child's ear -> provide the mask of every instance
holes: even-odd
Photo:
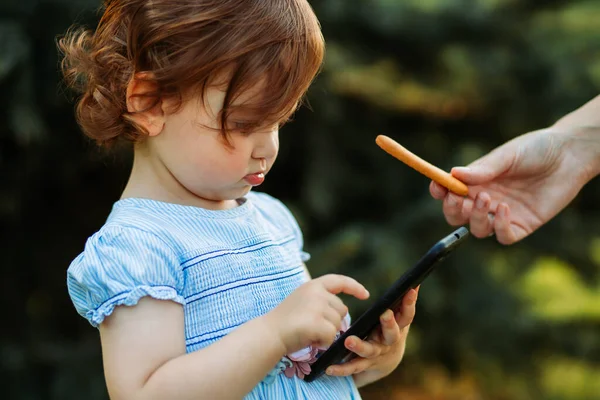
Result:
[[[162,132],[165,122],[165,115],[157,83],[152,79],[152,75],[148,73],[138,73],[129,81],[127,88],[126,97],[127,111],[130,113],[128,117],[148,132],[150,136],[156,136]]]

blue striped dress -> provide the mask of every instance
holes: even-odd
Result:
[[[116,202],[104,226],[87,240],[83,252],[74,259],[67,271],[67,283],[70,296],[78,313],[96,327],[119,305],[133,306],[143,296],[175,301],[183,305],[185,317],[185,336],[187,352],[192,352],[213,344],[244,323],[270,311],[307,279],[303,264],[310,257],[303,249],[303,239],[298,224],[289,210],[278,200],[264,193],[250,192],[237,208],[217,211],[138,198],[123,199]],[[352,378],[323,376],[310,384],[297,377],[288,378],[275,365],[273,370],[247,395],[245,399],[361,399]]]

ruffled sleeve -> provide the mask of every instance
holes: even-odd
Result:
[[[164,241],[153,234],[139,229],[119,227],[106,227],[88,239],[84,250],[70,265],[67,272],[67,284],[70,297],[78,313],[88,320],[92,326],[98,327],[106,316],[110,315],[117,305],[134,306],[144,295],[163,300],[171,300],[184,305],[183,290],[183,275],[176,252]]]

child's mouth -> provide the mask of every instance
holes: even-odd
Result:
[[[250,174],[244,177],[244,180],[250,184],[252,186],[257,186],[263,183],[265,178],[265,177],[264,173],[260,172],[262,173]]]

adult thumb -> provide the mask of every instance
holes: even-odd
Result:
[[[509,169],[512,158],[499,149],[497,149],[467,166],[463,167],[456,167],[452,168],[451,173],[454,177],[471,186],[484,184],[491,181]]]

